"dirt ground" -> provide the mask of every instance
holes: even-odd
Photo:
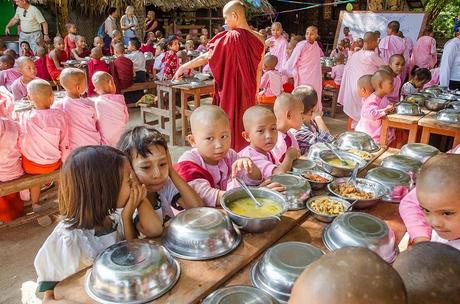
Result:
[[[1,263],[0,274],[0,303],[6,303],[10,304],[21,303],[26,303],[33,304],[41,302],[34,297],[27,299],[25,298],[21,300],[22,294],[21,289],[24,289],[24,294],[31,294],[35,288],[36,275],[33,264],[34,257],[44,241],[54,228],[56,224],[46,227],[41,227],[34,221],[11,228],[0,228],[0,259]],[[336,119],[324,118],[327,124],[333,134],[338,134],[346,130],[346,118],[344,114],[338,114]],[[189,148],[173,146],[170,149],[172,155],[173,161],[177,161],[178,157]],[[132,126],[140,124],[140,116],[137,110],[130,109],[130,126]]]

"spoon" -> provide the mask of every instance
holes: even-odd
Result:
[[[352,184],[355,188],[356,186],[356,180],[359,169],[359,165],[360,164],[356,163],[351,175],[349,179],[348,178],[348,183]]]
[[[237,181],[243,189],[253,201],[257,207],[262,207],[262,205],[254,196],[247,185],[244,182],[244,181],[237,177],[236,178]]]
[[[330,150],[341,162],[343,166],[348,166],[348,162],[343,159],[337,152],[335,148],[336,147],[334,147],[329,143],[325,143],[326,145]]]
[[[344,213],[349,212],[351,211],[353,207],[358,201],[359,200],[355,200],[354,202],[350,204],[348,208],[346,209]]]

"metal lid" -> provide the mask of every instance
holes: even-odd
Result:
[[[400,170],[391,168],[382,167],[378,167],[368,171],[365,177],[387,185],[390,184],[409,184],[411,180],[408,174]]]
[[[416,170],[422,166],[422,162],[418,160],[408,156],[404,155],[393,155],[386,157],[382,162],[382,166],[385,167],[390,168],[399,169],[403,171],[411,171]]]
[[[279,303],[271,295],[260,289],[249,286],[237,285],[239,286],[232,286],[221,288],[215,291],[205,298],[202,303],[205,304],[234,304],[239,303],[262,304],[274,304]]]
[[[350,131],[342,133],[338,136],[334,143],[340,150],[348,150],[353,149],[362,150],[368,152],[374,152],[379,150],[379,146],[375,142],[367,133],[356,131]]]
[[[279,175],[274,175],[270,177],[270,181],[278,183],[280,184],[287,188],[288,190],[295,189],[309,188],[309,186],[305,179],[299,176],[290,174],[277,174]]]
[[[399,154],[408,156],[416,159],[422,162],[426,161],[429,158],[435,155],[437,155],[440,151],[436,148],[432,146],[427,144],[417,143],[409,143],[411,144],[407,144],[402,147]]]
[[[292,167],[293,170],[307,170],[312,169],[316,167],[316,163],[311,160],[303,159],[298,159],[294,161]]]

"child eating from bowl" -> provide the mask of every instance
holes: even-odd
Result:
[[[410,80],[403,85],[401,91],[401,95],[405,97],[409,95],[417,93],[430,81],[432,77],[431,73],[428,69],[424,68],[419,68],[415,67],[410,76]]]

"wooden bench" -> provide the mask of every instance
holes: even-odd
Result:
[[[42,185],[59,180],[59,170],[58,170],[51,173],[45,174],[36,175],[32,175],[26,174],[16,179],[9,181],[0,183],[0,196],[4,196],[13,193],[18,192],[22,190],[31,188],[33,186]]]
[[[156,89],[156,86],[155,82],[151,81],[146,81],[148,82],[136,83],[135,83],[129,87],[120,91],[123,95],[124,93],[137,91],[144,90],[152,90],[152,91]]]

